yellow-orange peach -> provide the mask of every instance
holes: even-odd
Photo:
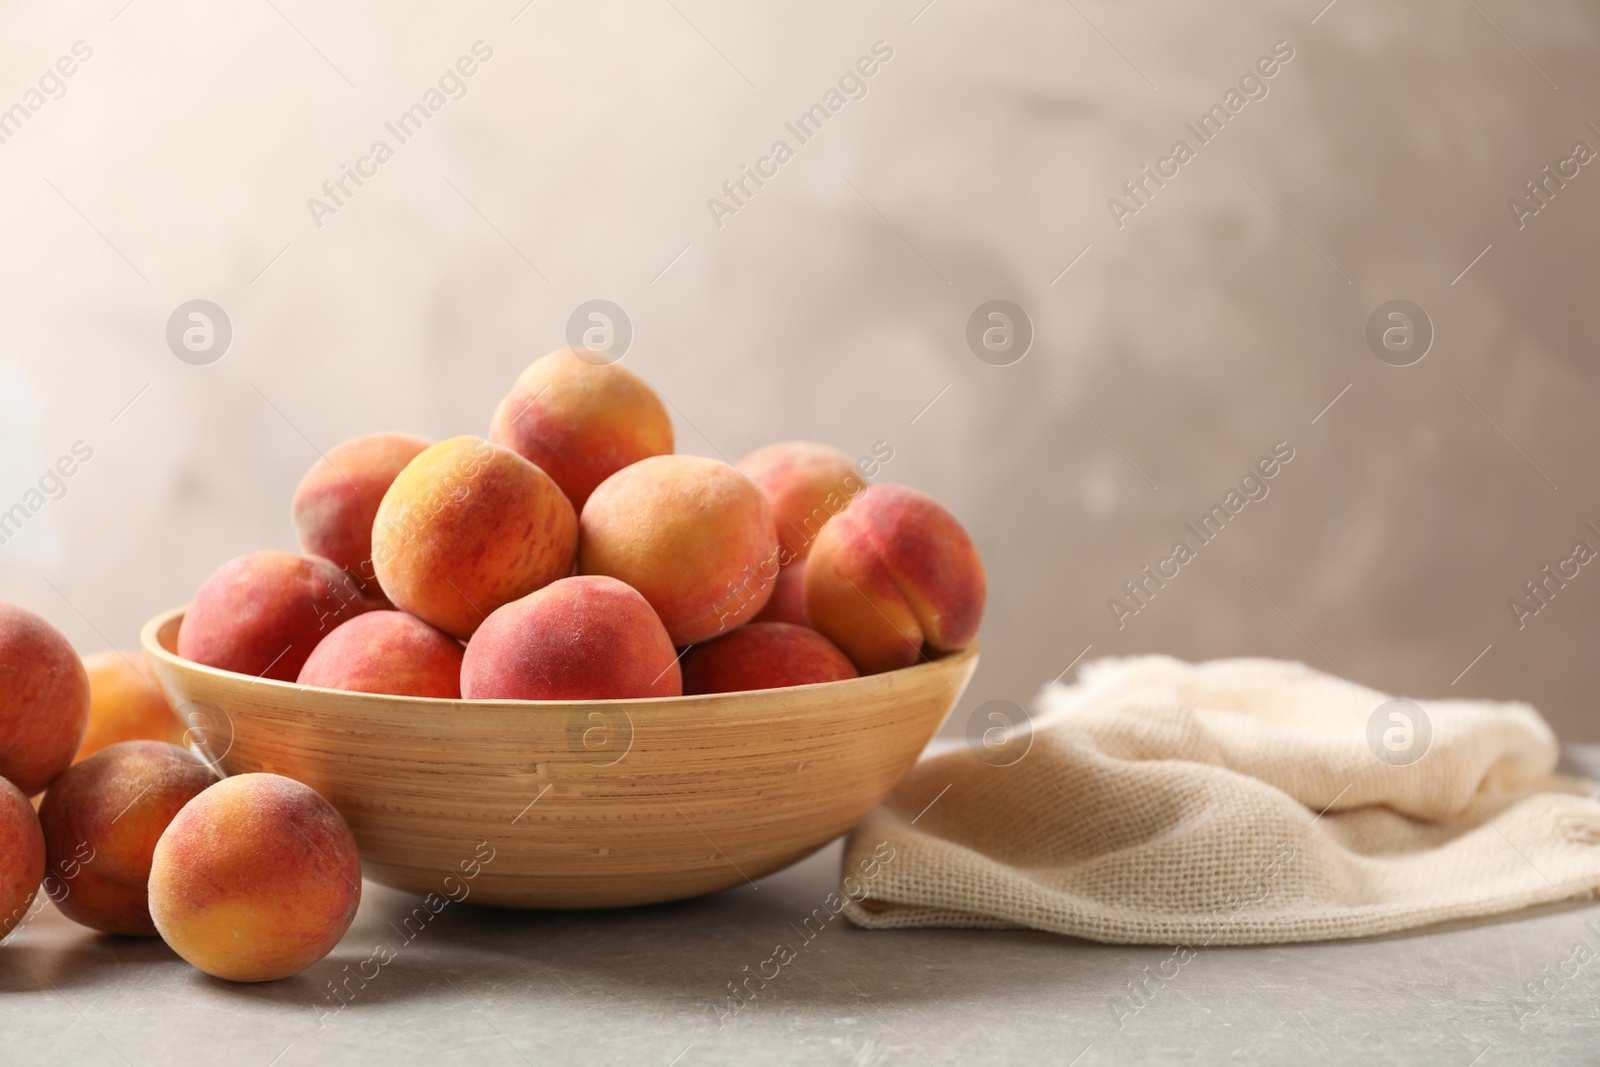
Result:
[[[17,606],[0,602],[0,776],[9,780],[28,797],[38,793],[71,763],[85,734],[90,704],[89,682],[83,664],[67,639],[43,618]]]
[[[672,453],[674,442],[672,424],[660,397],[636,374],[598,354],[563,349],[539,359],[524,370],[494,413],[488,439],[511,449],[549,473],[580,512],[595,487],[619,469],[645,458]]]
[[[180,744],[185,729],[145,665],[142,651],[109,650],[82,657],[90,688],[90,708],[87,728],[74,760],[79,761],[115,743],[133,740],[164,740]]]
[[[395,606],[455,636],[468,638],[492,611],[570,573],[577,546],[577,518],[570,501],[548,474],[515,452],[476,437],[459,436],[425,449],[399,474],[383,498],[373,529],[373,560],[382,589]]]
[[[249,773],[220,781],[190,801],[170,823],[155,846],[149,882],[149,908],[157,930],[170,947],[192,965],[213,976],[239,982],[269,981],[293,975],[326,956],[346,932],[359,906],[361,877],[357,845],[346,823],[332,805],[305,784],[275,774]]]
[[[362,615],[338,627],[317,646],[299,674],[298,684],[343,690],[420,697],[458,699],[461,695],[460,683],[463,648],[455,638],[414,616],[398,611],[379,610]]]
[[[648,458],[614,473],[593,492],[581,515],[580,573],[614,576],[640,592],[657,613],[676,646],[691,644],[737,627],[755,615],[769,599],[778,570],[777,540],[768,500],[750,480],[728,464],[696,456],[673,455]]]
[[[867,487],[850,458],[828,446],[807,441],[791,441],[773,444],[754,451],[740,460],[736,467],[762,489],[771,505],[780,545],[780,563],[786,568],[804,560],[821,528],[848,505],[850,499]]]
[[[692,695],[765,689],[821,683],[857,677],[859,672],[839,649],[815,630],[790,624],[755,622],[687,651],[682,662],[684,691]]]
[[[46,849],[38,818],[27,797],[6,779],[0,777],[0,940],[4,939],[26,917],[45,873]]]
[[[371,608],[353,579],[329,560],[268,549],[237,558],[217,569],[198,589],[179,628],[178,654],[195,662],[232,672],[293,682],[317,643],[341,623]]]
[[[155,936],[147,902],[147,886],[155,844],[175,815],[193,798],[217,781],[217,774],[194,753],[164,741],[141,740],[116,743],[72,766],[52,783],[38,811],[47,849],[50,896],[60,911],[74,921],[105,932],[133,936]]]
[[[977,551],[960,523],[931,497],[900,485],[879,484],[866,489],[819,533],[805,568],[805,608],[809,624],[840,647],[865,675],[911,665],[926,654],[961,650],[975,638],[987,594],[985,576]]]
[[[680,669],[673,644],[656,613],[638,592],[619,580],[603,576],[576,576],[563,579],[495,611],[469,642],[461,670],[461,694],[467,699],[579,700],[676,696],[682,693]]]
[[[753,617],[752,622],[765,622],[786,623],[799,626],[809,626],[804,605],[804,570],[805,564],[803,560],[782,568],[775,580],[771,597],[761,611]]]
[[[358,579],[366,593],[375,594],[380,590],[371,563],[373,525],[382,497],[402,469],[432,442],[408,433],[382,432],[360,436],[337,445],[311,467],[292,496],[291,515],[302,550],[307,554],[327,558]]]

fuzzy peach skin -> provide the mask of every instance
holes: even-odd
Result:
[[[660,398],[646,382],[631,371],[594,353],[588,361],[571,349],[561,349],[538,360],[524,370],[492,416],[489,440],[513,450],[549,473],[580,512],[592,491],[615,471],[650,456],[670,454],[675,444],[671,420]]]
[[[624,583],[606,576],[575,576],[561,580],[497,610],[470,639],[462,666],[461,689],[465,699],[584,700],[678,696],[682,691],[680,668],[673,644],[659,618],[641,594]]]
[[[139,740],[117,743],[68,768],[50,787],[38,811],[47,849],[52,901],[70,920],[109,933],[132,936],[155,936],[156,930],[149,913],[146,888],[155,844],[172,819],[193,798],[218,781],[218,775],[194,753],[164,741]]]
[[[46,849],[38,818],[27,797],[6,779],[0,777],[0,940],[4,939],[26,916],[45,873]]]
[[[149,910],[159,933],[174,951],[206,974],[237,982],[271,981],[297,973],[328,955],[350,926],[360,901],[361,873],[357,845],[345,821],[328,802],[308,786],[276,774],[252,773],[224,779],[190,801],[174,818],[156,844],[149,881]]]
[[[469,435],[444,440],[421,453],[399,474],[383,498],[373,529],[373,559],[381,587],[394,605],[455,636],[467,639],[494,610],[570,573],[577,548],[577,515],[563,491],[543,470],[511,450]]]
[[[961,524],[929,495],[903,486],[879,483],[859,494],[846,510],[822,528],[806,564],[804,590],[808,624],[839,646],[865,675],[912,665],[928,651],[939,653],[963,649],[975,638],[986,598],[986,580],[979,555]]]
[[[829,446],[807,441],[790,441],[770,445],[754,451],[740,460],[736,467],[762,489],[770,502],[780,543],[780,563],[785,569],[805,559],[818,532],[831,518],[841,512],[866,485],[850,458]]]
[[[767,499],[751,481],[728,464],[696,456],[671,455],[649,458],[622,469],[602,483],[591,496],[581,516],[580,573],[614,576],[640,592],[657,613],[676,646],[691,644],[737,627],[758,613],[770,597],[778,569],[777,537]]]
[[[299,674],[298,684],[343,690],[417,697],[459,699],[463,649],[458,640],[418,618],[400,611],[378,610],[361,615],[338,627],[317,646]]]
[[[781,569],[773,584],[773,591],[765,606],[752,618],[752,622],[786,623],[798,626],[809,626],[804,605],[804,560]]]
[[[8,779],[28,797],[40,792],[73,761],[87,727],[90,704],[89,679],[82,663],[67,639],[43,618],[18,606],[0,602],[0,777]]]
[[[371,608],[352,578],[329,560],[268,549],[230,560],[206,579],[190,603],[178,635],[178,654],[186,659],[225,671],[293,682],[317,643],[337,626]]]
[[[145,664],[142,651],[109,650],[82,657],[90,688],[90,709],[87,728],[75,758],[77,762],[115,743],[133,740],[164,740],[180,744],[185,729]]]
[[[858,677],[857,670],[843,652],[815,630],[790,624],[754,622],[705,644],[695,646],[685,654],[682,665],[684,692],[690,695],[768,689],[828,682]]]
[[[432,443],[424,437],[398,432],[380,432],[354,438],[335,446],[312,466],[296,488],[291,505],[292,520],[303,552],[328,559],[356,577],[366,591],[377,593],[378,585],[371,561],[373,523],[383,496],[401,470]]]

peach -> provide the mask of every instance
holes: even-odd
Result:
[[[986,595],[986,579],[977,551],[960,522],[928,495],[900,485],[878,484],[863,491],[819,533],[806,565],[804,587],[805,607],[810,625],[839,646],[865,675],[911,665],[924,655],[924,647],[936,653],[962,649],[976,637]]]
[[[293,682],[317,643],[343,621],[369,610],[371,605],[360,594],[354,580],[329,560],[267,549],[230,560],[210,575],[197,591],[179,628],[178,652],[183,658],[222,670]]]
[[[224,779],[191,800],[168,825],[155,846],[149,881],[149,910],[160,935],[179,956],[209,975],[237,982],[269,981],[295,974],[326,956],[349,928],[360,901],[361,872],[356,841],[337,810],[309,786],[275,774],[251,773]]]
[[[337,628],[315,648],[299,675],[298,684],[351,691],[459,700],[463,648],[456,639],[420,619],[399,611],[377,610],[357,617]]]
[[[581,515],[580,573],[614,576],[639,591],[655,610],[676,646],[695,643],[740,625],[760,611],[770,597],[778,569],[778,545],[769,504],[759,488],[730,465],[703,457],[673,455],[648,458],[616,472],[595,490]]]
[[[829,446],[806,441],[790,441],[770,445],[754,451],[740,460],[736,467],[762,489],[771,505],[781,548],[780,563],[786,568],[805,559],[822,525],[846,507],[851,499],[867,486],[851,459]]]
[[[52,901],[67,918],[104,932],[132,936],[156,936],[146,899],[153,851],[164,829],[186,804],[217,781],[216,773],[191,751],[163,741],[137,740],[116,743],[73,765],[51,785],[38,811],[47,849]]]
[[[90,708],[87,729],[74,760],[79,761],[117,742],[135,740],[164,740],[179,744],[186,728],[177,717],[163,692],[151,679],[140,651],[109,650],[83,657],[90,690]]]
[[[614,472],[642,459],[673,452],[674,436],[670,418],[659,396],[642,378],[597,354],[563,349],[539,359],[524,370],[492,416],[489,440],[511,449],[549,473],[580,512],[592,491]]]
[[[753,617],[752,622],[765,622],[786,623],[799,626],[809,626],[804,604],[804,561],[799,561],[781,569],[774,582],[772,594],[764,607]]]
[[[45,873],[46,849],[38,818],[24,793],[6,779],[0,777],[0,941],[9,935],[26,917]]]
[[[462,666],[461,687],[465,699],[585,700],[676,696],[682,693],[680,669],[673,644],[663,624],[643,596],[623,582],[604,576],[567,577],[497,610],[470,639]]]
[[[43,618],[18,606],[0,602],[0,776],[8,779],[28,797],[38,793],[71,764],[84,735],[90,710],[89,680],[83,665],[68,640]]]
[[[702,694],[767,689],[827,682],[857,677],[857,670],[840,650],[815,630],[784,623],[752,623],[686,652],[682,667],[685,693]]]
[[[576,554],[577,520],[573,507],[558,485],[542,469],[510,450],[475,437],[460,435],[425,449],[397,477],[382,500],[373,530],[373,558],[380,585],[395,606],[457,637],[468,638],[494,610],[569,574]]]
[[[371,563],[373,525],[381,500],[399,472],[432,442],[407,433],[381,432],[354,438],[335,446],[312,466],[296,488],[291,505],[292,519],[303,553],[326,558],[357,578],[366,592],[375,593],[379,587]]]

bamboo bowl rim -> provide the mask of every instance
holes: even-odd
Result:
[[[907,678],[911,672],[944,674],[940,667],[960,667],[979,656],[981,648],[976,640],[964,648],[902,668],[859,677],[797,686],[666,697],[606,698],[579,700],[549,700],[438,698],[334,689],[247,675],[205,665],[176,654],[177,631],[187,611],[187,604],[162,612],[146,622],[140,633],[142,651],[174,667],[231,684],[248,683],[295,694],[319,693],[336,694],[341,701],[385,703],[392,706],[396,701],[418,706],[461,707],[505,711],[555,710],[560,711],[622,705],[668,713],[674,710],[702,713],[719,703],[747,703],[753,696],[804,693],[830,688],[846,699],[853,690],[882,685],[887,678]]]

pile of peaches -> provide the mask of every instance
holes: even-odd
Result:
[[[975,636],[986,592],[982,565],[962,526],[930,496],[887,483],[869,487],[850,458],[826,446],[794,441],[764,447],[735,464],[673,453],[673,429],[662,399],[636,374],[596,353],[561,350],[531,364],[496,408],[487,440],[465,435],[434,444],[409,434],[377,433],[337,445],[312,467],[296,490],[291,512],[304,555],[268,550],[233,559],[209,576],[194,597],[178,634],[178,654],[211,667],[311,686],[418,697],[542,700],[625,699],[780,687],[830,681],[912,665],[925,655],[964,648]]]
[[[599,353],[566,349],[532,363],[493,412],[488,439],[460,436],[436,443],[404,433],[374,433],[331,448],[300,481],[291,505],[302,554],[263,550],[224,563],[197,590],[178,630],[177,653],[207,667],[307,686],[410,697],[479,700],[608,700],[718,693],[823,683],[896,669],[969,645],[979,626],[987,587],[978,554],[961,524],[928,495],[899,485],[875,484],[842,452],[809,442],[774,443],[733,464],[673,452],[674,434],[664,402],[640,377]],[[108,933],[163,936],[179,955],[211,974],[246,982],[287,976],[324,956],[347,930],[360,899],[356,843],[338,812],[308,787],[272,773],[221,779],[195,752],[163,739],[171,713],[147,739],[115,742],[78,762],[91,701],[89,677],[65,638],[32,613],[0,604],[0,778],[0,938],[20,922],[42,881],[67,916]],[[49,786],[36,817],[27,799]]]
[[[96,930],[124,936],[162,936],[179,955],[207,973],[238,981],[264,981],[293,975],[328,954],[348,929],[359,903],[361,871],[356,843],[343,818],[326,800],[304,784],[274,774],[248,774],[222,780],[202,756],[179,744],[185,732],[135,653],[111,651],[80,660],[67,639],[42,618],[17,606],[0,603],[0,940],[29,920],[40,886],[63,916]],[[47,788],[36,810],[29,800]]]

